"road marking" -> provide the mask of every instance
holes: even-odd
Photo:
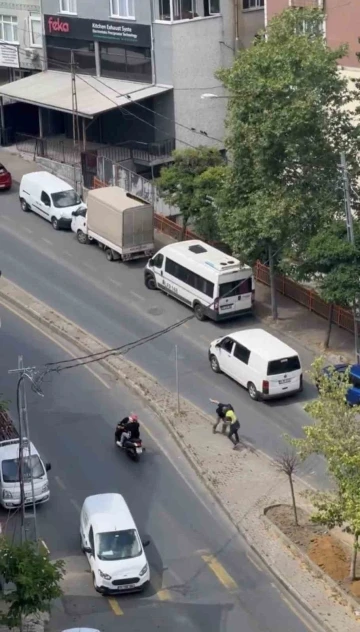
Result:
[[[96,269],[94,265],[93,267],[93,265],[86,262],[82,262],[82,265],[90,270],[95,271]]]
[[[7,215],[6,214],[2,214],[4,215],[1,215],[1,218],[6,220],[10,222],[14,222],[15,220]]]
[[[0,303],[9,311],[15,314],[21,319],[39,332],[48,339],[54,344],[65,351],[69,356],[76,359],[79,355],[72,352],[63,344],[49,333],[44,330],[38,326],[20,312],[6,302],[0,299]],[[108,389],[110,390],[112,387],[100,376],[90,367],[86,365],[83,366],[99,381]]]
[[[208,344],[212,341],[211,339],[202,334],[199,337],[203,340]]]
[[[130,294],[131,294],[138,299],[143,301],[146,300],[145,297],[144,297],[140,295],[134,291],[130,290]]]
[[[54,477],[57,483],[61,489],[66,490],[66,486],[65,485],[60,478],[61,477],[56,476]]]
[[[62,253],[68,257],[72,258],[73,256],[69,251],[63,250]]]
[[[222,585],[230,591],[234,591],[239,588],[234,580],[228,573],[222,565],[214,556],[210,555],[202,555],[201,557],[215,575]]]
[[[28,227],[22,226],[22,229],[28,233],[31,234],[33,233],[33,230],[29,229]]]
[[[120,282],[114,279],[110,278],[108,280],[113,283],[119,287],[122,287],[123,284]]]
[[[165,589],[162,589],[157,592],[157,596],[160,601],[170,601],[171,599],[171,595],[169,590]]]
[[[77,502],[77,501],[72,498],[70,498],[70,502],[75,508],[80,514],[81,512],[81,508]]]
[[[124,614],[123,611],[116,600],[112,598],[110,598],[109,597],[108,602],[111,608],[115,615],[120,616]]]
[[[40,542],[43,547],[48,555],[50,554],[50,551],[44,540],[42,540],[44,539],[40,540]]]
[[[48,245],[53,246],[53,242],[50,240],[46,238],[43,238],[42,236],[41,240],[48,244]]]

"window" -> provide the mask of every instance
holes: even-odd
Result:
[[[40,48],[42,47],[42,28],[41,19],[40,15],[29,16],[29,26],[30,42],[30,46]]]
[[[167,273],[200,292],[212,298],[214,293],[214,284],[188,269],[176,263],[170,259],[166,258],[165,266],[165,270]]]
[[[153,259],[153,266],[159,268],[161,268],[163,263],[164,257],[164,255],[160,253],[158,253]]]
[[[5,42],[18,43],[18,22],[17,17],[12,16],[0,15],[0,40]]]
[[[264,0],[243,0],[243,10],[259,9],[264,8]]]
[[[292,356],[292,357],[275,360],[268,362],[268,368],[267,375],[271,376],[272,375],[277,375],[290,372],[301,369],[300,361],[298,356]]]
[[[233,345],[234,345],[234,340],[228,337],[227,337],[223,339],[220,344],[220,347],[226,351],[226,352],[231,353]]]
[[[162,21],[173,21],[186,20],[196,18],[202,18],[220,14],[220,0],[156,0],[156,19]]]
[[[43,191],[41,194],[41,202],[45,204],[45,205],[50,207],[51,205],[50,199],[49,195],[45,192]]]
[[[53,203],[56,208],[66,208],[74,206],[80,204],[81,201],[79,195],[73,190],[66,191],[55,193],[51,195]]]
[[[221,283],[219,286],[219,298],[229,297],[234,296],[251,293],[252,289],[252,277],[241,280],[228,282],[226,283]]]
[[[74,51],[74,60],[77,68],[84,74],[96,75],[95,52],[94,42],[53,37],[47,35],[46,40],[48,68],[53,70],[62,71],[60,70],[68,71],[71,61],[71,51]]]
[[[23,475],[25,480],[40,478],[45,475],[45,472],[42,463],[37,455],[32,455],[30,464],[30,457],[25,457],[23,460]],[[2,476],[4,482],[19,482],[19,459],[10,459],[2,461]]]
[[[135,13],[134,0],[110,0],[110,8],[111,16],[116,17],[126,18],[130,18],[135,19]]]
[[[234,355],[233,353],[234,357],[238,359],[242,362],[246,364],[248,364],[249,359],[250,355],[250,351],[245,347],[244,346],[237,342],[235,344]]]
[[[60,0],[60,12],[62,13],[73,14],[77,14],[77,11],[76,0]]]
[[[89,534],[89,542],[91,550],[94,552],[94,536],[93,529],[94,528],[90,527]]]
[[[150,49],[132,46],[123,46],[115,44],[111,44],[99,43],[101,71],[101,75],[105,77],[152,83],[152,74],[151,53]]]
[[[100,533],[96,535],[97,542],[97,552],[99,560],[108,561],[127,559],[138,557],[142,552],[142,548],[135,529],[130,529],[126,530]]]

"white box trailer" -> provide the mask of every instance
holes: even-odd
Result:
[[[106,256],[109,261],[120,259],[124,261],[152,256],[154,252],[154,211],[152,205],[143,203],[133,199],[121,187],[113,186],[90,190],[87,197],[87,210],[80,210],[74,213],[71,227],[80,243],[84,244],[94,241],[105,250]]]

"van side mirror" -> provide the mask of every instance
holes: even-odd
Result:
[[[144,548],[148,547],[150,543],[150,540],[144,540],[146,541],[142,541],[142,544]]]
[[[153,267],[154,263],[153,259],[151,258],[148,263],[150,267]]]
[[[73,211],[72,214],[73,217],[77,216],[77,211]]]
[[[219,343],[216,343],[215,347],[218,348],[222,347],[221,346],[221,342],[217,342]]]
[[[52,466],[51,467],[51,463],[47,463],[46,462],[45,467],[46,472],[50,471]]]
[[[88,547],[84,547],[84,549],[83,549],[85,553],[92,555],[93,555],[93,552],[91,547],[87,546]]]

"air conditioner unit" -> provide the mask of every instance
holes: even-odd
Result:
[[[324,4],[325,0],[289,0],[289,5],[290,7],[299,8],[313,8],[324,9]]]

